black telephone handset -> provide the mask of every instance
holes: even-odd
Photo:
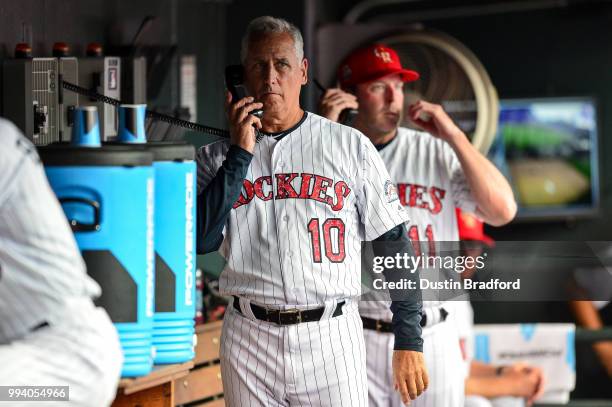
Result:
[[[358,109],[346,108],[341,111],[338,118],[338,122],[344,125],[351,126],[355,118],[358,114]],[[326,88],[322,86],[320,82],[314,77],[314,83],[317,87],[323,94],[326,92]]]
[[[244,98],[248,96],[247,90],[244,84],[244,69],[242,65],[230,65],[225,68],[225,80],[227,89],[231,92],[232,96],[232,103],[235,103],[239,100]],[[261,119],[263,115],[263,109],[255,109],[249,113]]]
[[[352,125],[354,120],[358,114],[359,113],[357,109],[349,108],[347,108],[342,110],[339,116],[339,122],[344,125],[348,126]]]

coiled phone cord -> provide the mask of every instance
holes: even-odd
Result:
[[[149,110],[146,110],[146,117],[156,121],[162,121],[167,123],[194,131],[228,139],[230,136],[228,131],[180,119],[153,111]],[[98,93],[92,90],[62,80],[61,86],[69,91],[83,95],[95,100],[118,107],[123,103],[121,101]]]

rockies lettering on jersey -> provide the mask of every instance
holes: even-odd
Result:
[[[397,189],[400,201],[403,206],[408,206],[412,208],[418,208],[427,210],[430,214],[435,215],[439,214],[443,208],[443,201],[446,195],[446,190],[433,186],[427,186],[414,184],[402,183],[401,182],[397,184]]]
[[[332,211],[340,211],[343,207],[344,199],[352,192],[345,181],[336,181],[320,175],[304,173],[302,174],[295,173],[285,174],[281,173],[274,176],[275,185],[273,185],[273,179],[270,175],[257,178],[254,182],[248,180],[244,180],[241,196],[233,206],[234,209],[249,203],[254,198],[266,201],[273,199],[273,190],[276,190],[275,199],[310,199],[330,205]],[[331,187],[333,197],[328,195],[327,189]],[[299,189],[295,190],[294,185],[299,185]]]
[[[220,290],[225,295],[236,295],[262,304],[278,306],[320,304],[333,299],[358,297],[361,292],[360,261],[361,241],[375,239],[408,219],[393,189],[384,188],[391,181],[382,159],[370,141],[360,132],[311,113],[305,113],[303,120],[280,139],[265,136],[256,145],[252,160],[242,185],[242,190],[232,209],[224,231],[225,238],[219,250],[227,262],[220,278]],[[198,157],[199,164],[198,184],[201,191],[215,175],[229,148],[227,140],[202,147]]]

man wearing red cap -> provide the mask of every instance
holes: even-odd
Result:
[[[435,255],[436,241],[457,241],[458,237],[455,210],[456,206],[473,213],[492,225],[502,225],[514,218],[516,206],[511,188],[500,172],[472,146],[466,136],[453,122],[440,106],[423,101],[409,105],[408,118],[425,132],[398,127],[404,114],[403,107],[404,101],[403,84],[420,78],[417,72],[403,68],[396,52],[387,46],[375,44],[357,50],[347,57],[338,69],[338,80],[342,89],[330,89],[323,95],[320,108],[322,115],[337,122],[340,112],[347,108],[359,109],[352,126],[365,134],[378,149],[397,188],[401,204],[409,211],[408,235],[414,241],[430,242],[427,255]],[[427,368],[430,373],[429,390],[415,400],[415,406],[463,406],[464,386],[458,336],[454,325],[446,321],[446,316],[452,312],[452,304],[424,300],[423,321],[424,354]],[[360,310],[365,329],[366,349],[370,406],[399,406],[401,402],[393,391],[394,381],[391,373],[393,337],[389,332],[390,313],[386,310],[387,304],[381,301],[361,301]]]

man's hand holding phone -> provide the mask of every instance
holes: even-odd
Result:
[[[332,88],[326,90],[320,101],[319,108],[320,114],[330,120],[337,122],[343,122],[342,112],[346,110],[354,109],[354,110],[358,109],[358,104],[356,96],[353,95],[338,88]]]
[[[262,125],[259,117],[249,113],[257,109],[263,109],[263,103],[255,102],[253,97],[249,96],[239,100],[235,103],[232,103],[232,94],[228,91],[226,95],[225,105],[229,126],[231,144],[236,145],[251,153],[253,153],[256,142],[256,133],[255,129],[261,129]]]

